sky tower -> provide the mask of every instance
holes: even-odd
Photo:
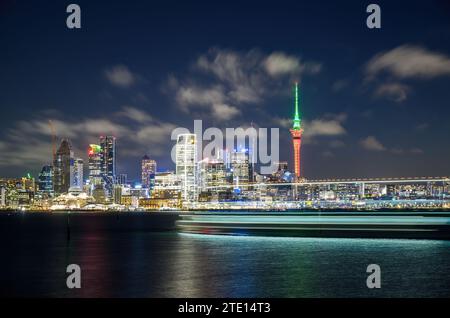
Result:
[[[292,135],[294,151],[294,171],[297,179],[301,178],[301,164],[300,166],[301,160],[301,140],[303,132],[303,128],[301,126],[301,120],[299,115],[298,100],[298,82],[296,82],[294,87],[295,95],[295,113],[293,121],[293,126],[290,130],[291,135]]]

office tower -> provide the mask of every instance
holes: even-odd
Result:
[[[123,186],[120,184],[115,184],[113,188],[113,202],[116,204],[121,204],[122,198],[122,192]]]
[[[248,149],[241,149],[240,151],[234,151],[231,155],[231,167],[233,175],[233,183],[237,185],[241,184],[245,184],[253,181],[253,170],[252,165],[250,161],[250,158]]]
[[[223,159],[212,159],[206,158],[198,162],[198,182],[199,188],[203,191],[214,190],[218,189],[226,184],[226,168]]]
[[[119,174],[116,178],[116,183],[120,185],[126,185],[127,183],[127,174]]]
[[[297,179],[301,177],[301,140],[303,132],[303,129],[301,125],[301,120],[299,115],[298,98],[298,83],[296,83],[294,88],[295,92],[295,112],[293,122],[293,127],[289,130],[292,136],[294,152],[294,171]]]
[[[157,165],[155,160],[151,160],[146,154],[142,159],[141,164],[141,182],[142,186],[149,189],[153,188]]]
[[[101,156],[102,150],[100,146],[101,145],[91,144],[89,145],[88,156],[89,179],[89,184],[92,190],[96,187],[101,187],[102,183],[101,168]]]
[[[75,158],[71,160],[70,172],[71,170],[71,187],[78,188],[81,190],[83,189],[83,168],[84,164],[83,159],[79,158]]]
[[[70,187],[71,183],[70,176],[71,176],[70,169],[71,161],[73,157],[73,152],[69,140],[63,139],[56,153],[53,167],[54,171],[53,170],[54,183],[53,181],[55,195],[58,195],[63,193],[67,193]]]
[[[182,194],[182,198],[186,201],[195,201],[197,193],[196,188],[196,177],[197,155],[197,143],[195,134],[181,134],[177,136],[176,151],[176,173],[180,178],[181,182]]]
[[[40,173],[39,172],[38,181],[38,189],[41,194],[44,194],[49,197],[53,196],[53,167],[50,165],[47,165],[43,166]]]
[[[101,174],[104,184],[105,188],[108,192],[108,196],[112,197],[113,184],[116,180],[116,153],[115,136],[100,136],[101,157]]]

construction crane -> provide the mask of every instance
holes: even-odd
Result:
[[[52,148],[53,162],[55,161],[56,157],[56,131],[54,126],[52,120],[50,120],[48,121],[51,132],[52,138]]]

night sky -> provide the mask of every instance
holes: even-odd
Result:
[[[140,159],[145,153],[158,161],[159,170],[175,169],[169,155],[173,144],[169,136],[175,127],[193,128],[193,119],[203,119],[206,127],[212,126],[220,128],[256,125],[260,127],[281,127],[280,158],[292,162],[292,150],[288,120],[293,114],[292,83],[300,81],[300,106],[305,130],[302,154],[304,176],[310,179],[323,178],[421,176],[442,176],[450,174],[450,3],[445,1],[210,1],[7,1],[0,3],[0,126],[0,177],[20,177],[30,170],[35,176],[42,166],[51,162],[51,135],[48,120],[53,120],[59,137],[68,137],[72,142],[76,156],[86,159],[88,143],[97,143],[101,134],[112,134],[117,137],[118,173],[127,173],[131,180],[138,178]],[[82,29],[66,28],[66,5],[77,2],[81,8]],[[366,24],[366,7],[370,2],[381,5],[381,29],[367,29]]]

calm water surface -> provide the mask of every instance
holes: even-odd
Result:
[[[70,215],[70,240],[67,239],[67,215],[2,214],[0,216],[0,295],[5,296],[79,297],[446,297],[450,296],[450,241],[357,239],[293,238],[212,236],[181,234],[172,229],[175,216],[141,214],[129,215]],[[380,264],[382,272],[382,289],[369,291],[366,286],[366,266],[372,263]],[[72,263],[80,265],[82,272],[82,289],[69,291],[66,286],[66,266]]]

